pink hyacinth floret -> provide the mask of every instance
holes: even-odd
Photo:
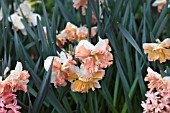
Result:
[[[145,81],[148,81],[149,82],[148,87],[150,90],[146,92],[145,96],[147,97],[147,100],[141,102],[143,103],[141,105],[144,109],[143,113],[169,113],[170,111],[170,86],[169,88],[170,81],[170,77],[167,76],[162,78],[162,77],[159,73],[155,72],[154,72],[149,66],[147,70],[148,72],[148,73],[146,77],[145,76]]]
[[[25,92],[27,92],[27,84],[29,81],[28,79],[30,75],[29,75],[28,71],[22,70],[22,68],[23,68],[21,63],[19,62],[17,62],[15,69],[10,71],[10,75],[7,76],[7,72],[9,71],[9,68],[7,67],[4,72],[4,80],[2,80],[2,75],[0,78],[0,113],[21,113],[17,110],[21,109],[21,107],[17,105],[17,101],[16,96],[18,95],[12,93],[18,91],[16,90],[21,90]]]

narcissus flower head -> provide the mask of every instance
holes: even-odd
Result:
[[[67,73],[70,67],[71,69],[72,65],[76,63],[73,59],[72,61],[72,57],[70,56],[67,57],[65,53],[63,52],[62,51],[59,55],[59,57],[51,56],[47,57],[45,61],[44,62],[44,67],[46,71],[48,71],[51,64],[53,58],[54,58],[52,68],[51,83],[55,83],[54,84],[55,87],[60,86],[64,86],[68,83],[66,83],[66,79],[68,75]]]
[[[161,42],[158,40],[157,39],[158,43],[144,43],[143,45],[144,53],[147,54],[148,54],[148,60],[151,61],[159,60],[161,64],[163,62],[164,62],[168,59],[170,58],[170,49],[168,49],[170,46],[170,39],[168,38],[166,39]]]
[[[72,85],[71,86],[72,91],[77,92],[79,92],[84,93],[89,91],[89,89],[92,89],[94,92],[95,88],[101,88],[100,84],[99,84],[98,80],[100,80],[104,77],[105,71],[103,70],[99,70],[98,72],[92,73],[92,74],[87,71],[82,68],[84,67],[78,68],[80,67],[73,66],[71,70],[69,71],[71,72],[68,76],[69,79],[67,80],[71,81]]]
[[[87,71],[91,73],[96,72],[99,70],[97,69],[106,68],[108,65],[109,67],[112,63],[113,57],[111,53],[110,52],[110,46],[108,44],[108,40],[106,39],[104,40],[99,37],[99,42],[95,45],[91,44],[89,41],[85,40],[80,41],[76,48],[75,53],[75,57],[76,57],[82,60],[83,62],[82,67],[83,65],[83,68],[87,70]]]
[[[22,91],[27,92],[27,83],[29,82],[28,78],[30,77],[30,73],[29,75],[28,71],[24,70],[23,69],[21,62],[17,62],[15,69],[16,70],[11,70],[10,73],[10,75],[6,77],[5,81],[4,79],[5,84],[10,86],[12,89],[12,90],[16,92],[18,90],[24,90]]]

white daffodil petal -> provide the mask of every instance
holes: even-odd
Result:
[[[2,82],[2,76],[0,76],[0,82]]]
[[[170,38],[167,38],[165,39],[160,43],[164,43],[170,45]]]
[[[71,28],[77,29],[77,26],[69,22],[68,21],[66,26],[71,25],[73,27]]]
[[[15,70],[11,70],[10,73],[10,74],[4,81],[4,82],[7,81],[18,79],[19,75],[20,74],[17,74]],[[17,77],[17,75],[18,75],[18,76]]]
[[[148,73],[152,73],[153,74],[157,77],[161,77],[161,75],[159,73],[155,72],[149,67],[148,66],[147,71]]]
[[[164,78],[163,76],[163,81],[168,81],[170,84],[170,76],[165,76]]]
[[[90,29],[93,30],[97,31],[97,26],[95,26]]]
[[[102,40],[99,36],[99,42],[96,44],[94,49],[92,50],[95,51],[100,49],[101,50],[106,50],[106,45],[105,40]]]
[[[28,19],[30,24],[31,22],[35,27],[37,24],[37,19],[38,17],[40,21],[41,20],[41,16],[38,14],[34,13],[30,13]]]
[[[78,73],[80,70],[78,66],[72,65],[70,69],[69,67],[69,71],[72,73]]]
[[[92,50],[96,47],[88,41],[86,40],[81,40],[79,43],[81,47],[82,43],[86,49]]]
[[[21,17],[16,13],[12,13],[14,14],[10,15],[10,17],[8,17],[8,20],[13,23],[14,27],[15,27],[19,29],[25,29],[25,28],[21,20],[23,18]]]
[[[82,26],[78,28],[77,29],[76,33],[79,34],[81,32],[85,33],[83,34],[88,34],[88,30],[87,27],[83,26]]]
[[[75,74],[77,74],[79,78],[84,77],[91,78],[92,76],[92,74],[91,74],[87,71],[84,69],[83,68],[81,65],[80,70]]]
[[[46,71],[48,71],[52,62],[52,59],[56,57],[54,56],[51,56],[47,57],[44,61],[44,67]]]
[[[23,35],[27,35],[27,33],[26,29],[21,29],[21,31]]]
[[[21,62],[17,62],[15,69],[15,70],[17,74],[21,73],[21,72],[23,69]]]
[[[27,2],[29,1],[24,1],[24,2],[20,4],[17,10],[17,12],[21,17],[23,12],[23,15],[27,18],[32,11],[32,9],[29,3]]]
[[[95,88],[101,88],[100,84],[98,83],[100,82],[95,82],[96,84],[95,83]]]
[[[157,0],[151,5],[153,6],[157,6],[162,3],[166,3],[166,0]]]
[[[0,21],[1,21],[3,17],[2,8],[0,10]]]
[[[62,51],[61,50],[60,57],[61,58],[57,58],[59,62],[64,63],[67,61],[67,57],[65,53]]]
[[[56,72],[52,72],[51,76],[51,80],[50,83],[56,83],[56,79],[57,73]]]
[[[149,46],[153,47],[154,48],[158,46],[158,44],[156,43],[144,43],[143,45],[143,49],[145,49]]]
[[[80,0],[73,0],[73,3],[76,4],[80,2]]]

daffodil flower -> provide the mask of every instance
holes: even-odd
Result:
[[[159,43],[144,43],[143,45],[144,53],[147,54],[148,54],[148,60],[151,61],[159,60],[161,64],[163,62],[164,62],[168,59],[170,59],[170,49],[168,49],[170,46],[170,39],[168,38],[166,39],[161,42],[158,40],[156,41]]]
[[[23,68],[21,62],[17,62],[15,69],[16,70],[12,70],[11,69],[10,74],[4,81],[5,83],[10,86],[13,90],[14,91],[16,92],[18,90],[24,90],[22,91],[27,92],[27,85],[26,85],[29,81],[28,79],[30,75],[29,75],[28,71],[26,71],[24,70],[23,72]]]
[[[67,34],[67,39],[70,41],[76,40],[77,38],[76,32],[77,30],[77,26],[76,26],[73,24],[69,22],[68,21],[65,29],[65,33]]]
[[[110,46],[108,45],[108,41],[107,39],[103,40],[99,37],[99,42],[95,45],[91,44],[89,41],[85,40],[81,40],[77,46],[75,52],[75,57],[80,58],[83,62],[82,66],[91,73],[96,72],[99,70],[97,69],[106,68],[108,65],[109,67],[112,63],[113,57],[111,53],[110,52]]]
[[[59,57],[53,56],[51,56],[47,57],[45,61],[44,62],[44,67],[46,71],[48,71],[53,58],[54,58],[52,69],[51,82],[52,84],[53,82],[55,87],[60,86],[65,86],[67,84],[66,81],[65,81],[68,75],[67,72],[68,72],[70,67],[74,64],[75,64],[75,61],[73,61],[71,56],[67,57],[65,53],[63,52],[62,51],[59,55]]]
[[[72,91],[77,92],[79,92],[84,93],[89,91],[89,89],[92,89],[94,92],[95,88],[101,88],[101,87],[98,81],[102,79],[104,77],[105,71],[103,70],[99,70],[99,71],[94,73],[90,73],[87,71],[83,69],[83,67],[80,68],[76,66],[72,66],[70,69],[70,73],[68,75],[68,80],[72,83],[71,86]]]

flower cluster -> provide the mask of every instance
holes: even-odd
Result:
[[[41,18],[39,14],[35,13],[33,13],[33,8],[31,7],[31,3],[28,1],[24,1],[24,2],[20,4],[15,13],[14,13],[8,17],[8,20],[13,23],[13,28],[15,28],[18,32],[18,30],[22,30],[20,31],[25,35],[27,35],[27,33],[25,29],[25,27],[22,22],[23,17],[24,15],[24,19],[25,17],[27,21],[30,26],[33,26],[31,25],[36,26],[37,24],[37,19],[38,17],[41,21]]]
[[[56,43],[59,47],[63,47],[67,41],[67,40],[72,42],[73,41],[78,41],[78,42],[82,40],[86,40],[89,34],[88,32],[88,28],[84,26],[78,27],[73,24],[69,22],[68,22],[64,30],[61,31],[60,34],[59,33],[56,37]],[[91,38],[92,38],[96,35],[97,31],[97,27],[92,27],[91,30]]]
[[[99,88],[101,87],[98,81],[102,79],[104,77],[105,71],[103,68],[106,68],[112,64],[113,57],[111,53],[110,54],[111,47],[107,44],[109,43],[107,39],[102,40],[104,39],[99,38],[99,42],[95,45],[91,44],[89,41],[85,40],[81,40],[78,44],[75,50],[75,58],[69,54],[67,53],[62,52],[56,56],[48,56],[44,62],[44,67],[47,72],[49,68],[53,58],[53,62],[51,79],[51,83],[55,83],[54,84],[55,87],[60,86],[64,86],[68,83],[66,81],[72,82],[71,83],[71,87],[72,91],[75,91],[83,93],[89,91],[89,89],[95,90],[95,88]],[[77,59],[76,61],[73,59]]]
[[[167,2],[167,0],[157,0],[151,5],[153,6],[157,6],[158,13],[159,12],[161,12],[164,6]],[[168,5],[168,9],[170,7],[169,3]]]
[[[25,92],[27,92],[27,84],[29,81],[28,79],[30,75],[29,75],[28,71],[24,70],[24,72],[22,68],[23,68],[21,63],[19,62],[17,62],[15,69],[10,71],[10,75],[6,75],[9,70],[9,68],[6,68],[5,72],[4,73],[4,78],[6,79],[2,80],[2,75],[0,78],[0,113],[21,113],[17,110],[21,109],[21,107],[17,105],[16,94],[14,94],[12,93],[18,91],[16,90],[21,90]]]
[[[170,44],[170,39],[168,38],[166,39],[161,42],[160,41],[159,39],[155,40],[159,43],[144,43],[143,46],[145,55],[146,54],[148,54],[148,60],[151,61],[159,60],[160,62],[160,63],[164,62],[168,59],[170,59],[170,48],[169,50]]]
[[[145,76],[145,81],[148,81],[149,82],[148,87],[150,89],[145,95],[147,98],[147,100],[141,102],[143,103],[141,104],[144,109],[144,113],[169,113],[170,111],[170,77],[168,76],[166,76],[162,78],[160,74],[156,72],[154,72],[149,66],[147,70],[148,72],[148,73],[146,77]]]

